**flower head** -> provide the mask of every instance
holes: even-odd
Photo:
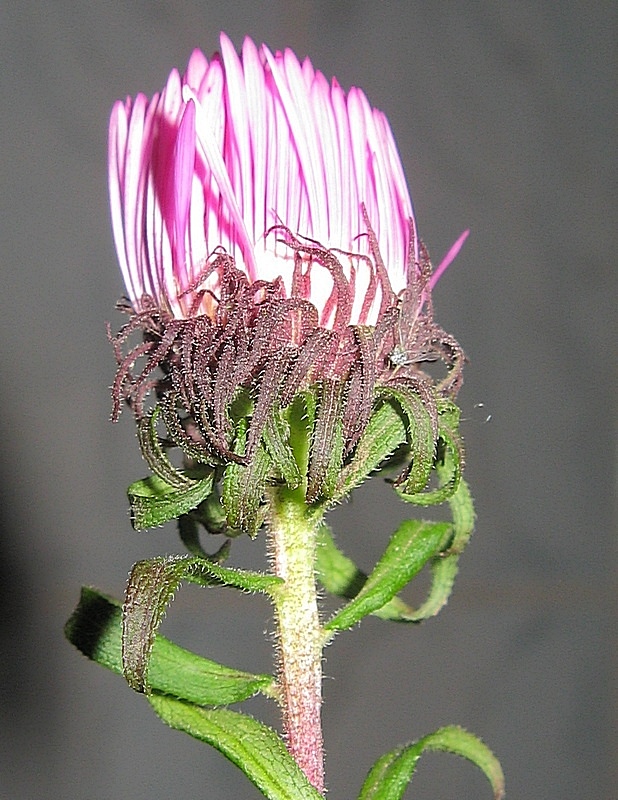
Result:
[[[217,276],[202,281],[207,263],[215,254],[225,252],[251,281],[281,278],[286,296],[303,296],[318,309],[320,326],[332,327],[338,305],[348,303],[339,324],[375,324],[384,292],[399,293],[406,286],[411,262],[409,250],[413,231],[413,211],[396,147],[386,116],[370,106],[362,91],[354,87],[346,94],[335,80],[330,82],[306,60],[301,64],[290,50],[274,53],[246,38],[240,59],[228,37],[221,35],[221,52],[208,61],[198,49],[192,55],[184,76],[171,72],[164,90],[149,101],[144,95],[115,104],[110,121],[109,168],[112,217],[116,246],[129,298],[135,310],[141,310],[146,294],[179,319],[212,309],[205,288],[216,292]],[[304,252],[302,265],[294,264],[301,249],[289,246],[293,240],[340,253],[341,275],[336,275],[314,255]],[[383,287],[385,276],[377,274],[366,221],[372,228],[391,286]]]
[[[109,154],[110,199],[115,240],[129,300],[130,321],[113,340],[119,367],[113,389],[115,417],[124,398],[142,420],[146,393],[155,388],[169,436],[194,462],[251,464],[273,422],[300,393],[317,386],[318,397],[308,482],[308,497],[323,495],[326,472],[352,455],[373,410],[388,386],[414,394],[430,419],[430,445],[424,458],[431,459],[438,435],[437,395],[454,395],[460,383],[463,355],[456,341],[434,324],[431,300],[432,283],[455,255],[461,239],[433,275],[428,255],[417,235],[412,206],[388,121],[356,87],[345,93],[334,79],[330,82],[306,60],[301,64],[290,50],[274,53],[246,38],[240,58],[227,37],[221,35],[221,52],[208,61],[200,51],[193,52],[184,76],[173,70],[163,91],[149,100],[143,95],[115,104],[110,121]],[[447,374],[438,384],[422,370],[425,363],[438,360],[446,364]],[[144,340],[127,351],[127,339],[140,329]],[[246,397],[245,411],[239,416],[238,395]]]

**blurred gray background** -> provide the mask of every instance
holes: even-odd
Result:
[[[2,193],[0,400],[1,404],[0,675],[1,692],[0,797],[81,799],[258,798],[258,792],[221,755],[158,723],[145,702],[117,677],[86,661],[61,638],[83,582],[120,596],[133,560],[180,549],[173,528],[138,534],[130,529],[124,492],[129,482],[145,474],[129,415],[112,427],[108,389],[115,369],[103,322],[120,323],[113,304],[123,291],[111,239],[106,191],[107,113],[116,97],[161,89],[172,66],[183,68],[193,47],[214,51],[221,28],[240,46],[245,33],[275,49],[290,46],[345,86],[360,85],[390,119],[401,152],[422,233],[436,262],[464,228],[471,227],[470,240],[435,292],[438,320],[462,342],[470,360],[461,397],[468,457],[467,475],[477,499],[478,529],[464,558],[452,602],[438,618],[420,627],[399,627],[371,619],[336,641],[327,653],[324,714],[330,798],[353,798],[373,760],[385,750],[448,723],[459,723],[482,736],[503,760],[509,799],[615,800],[617,725],[615,488],[616,114],[618,6],[611,2],[241,2],[3,2],[0,14]],[[181,643],[232,665],[260,671],[270,668],[269,609],[257,599],[187,588],[180,592],[163,629]],[[407,513],[378,478],[334,516],[341,543],[367,570],[380,552],[396,520]],[[450,756],[426,755],[406,796],[429,800],[490,797],[489,788],[473,767]],[[238,563],[263,563],[262,539],[239,546]],[[253,700],[248,710],[276,721],[267,705]]]

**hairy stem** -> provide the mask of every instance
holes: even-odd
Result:
[[[284,728],[288,749],[314,787],[322,793],[324,789],[323,743],[321,724],[323,638],[319,618],[315,577],[316,538],[319,521],[312,517],[301,494],[280,488],[273,499],[269,525],[274,573],[286,581],[275,600],[275,617],[277,626],[279,679],[281,684]]]

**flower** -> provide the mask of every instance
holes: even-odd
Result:
[[[219,481],[228,464],[252,467],[259,450],[261,476],[245,505],[241,495],[252,479],[240,481],[233,501],[245,516],[236,527],[254,531],[264,482],[298,483],[299,475],[285,455],[289,430],[285,414],[300,393],[314,392],[307,480],[307,500],[331,496],[334,478],[352,458],[373,411],[391,396],[407,418],[413,468],[402,477],[410,495],[426,483],[440,436],[438,398],[455,396],[461,382],[462,351],[456,341],[433,322],[431,287],[457,253],[466,235],[459,238],[435,273],[418,235],[400,158],[387,120],[356,87],[347,92],[288,50],[275,53],[246,39],[239,58],[227,36],[221,35],[221,52],[208,61],[200,51],[193,52],[184,76],[173,70],[163,91],[149,100],[142,94],[115,104],[110,120],[109,167],[111,214],[116,246],[128,296],[131,319],[113,339],[118,366],[113,392],[115,420],[125,399],[140,423],[140,444],[146,460],[161,479],[185,485],[162,455],[154,414],[161,414],[167,430],[166,440],[180,447],[191,462],[211,466]],[[438,382],[423,366],[437,360],[446,365],[446,375]],[[144,400],[155,389],[155,410],[147,411]],[[142,331],[142,341],[130,348],[127,343],[134,332]]]
[[[149,101],[143,94],[115,105],[111,114],[109,144],[109,173],[112,220],[117,251],[129,298],[135,310],[141,309],[145,294],[177,318],[195,315],[195,288],[210,256],[222,248],[251,281],[282,278],[287,298],[299,293],[318,309],[320,326],[332,327],[342,285],[349,290],[351,306],[342,324],[376,324],[383,287],[377,277],[367,227],[368,219],[395,295],[407,286],[413,211],[398,153],[386,116],[370,106],[364,92],[354,87],[346,94],[334,78],[331,83],[306,60],[301,64],[290,50],[274,53],[245,39],[240,59],[228,37],[221,35],[221,52],[208,61],[199,50],[194,51],[182,78],[174,69],[164,90]],[[289,247],[290,236],[353,256],[341,259],[344,273],[340,288],[329,270],[306,255],[302,279],[294,283],[294,249]],[[208,310],[208,300],[203,298],[201,310]],[[370,303],[364,302],[368,292],[374,296]]]

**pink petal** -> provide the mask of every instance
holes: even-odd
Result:
[[[470,232],[469,230],[465,230],[458,238],[449,250],[438,267],[432,273],[429,283],[431,290],[434,287],[444,272],[456,257],[468,236]]]

